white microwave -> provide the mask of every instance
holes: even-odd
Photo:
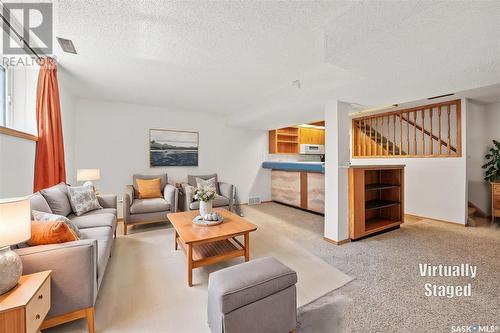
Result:
[[[323,155],[324,153],[324,145],[308,144],[300,144],[300,154],[312,155],[316,154],[319,155]]]

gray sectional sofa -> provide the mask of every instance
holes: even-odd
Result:
[[[116,195],[102,195],[97,197],[102,208],[79,216],[73,214],[70,205],[66,185],[60,184],[33,194],[31,198],[31,209],[44,212],[67,216],[80,230],[81,240],[58,244],[21,247],[15,250],[21,258],[23,263],[23,275],[45,270],[51,270],[51,308],[42,328],[46,328],[77,319],[86,317],[89,325],[89,332],[93,332],[94,323],[93,322],[94,306],[99,288],[100,288],[116,235],[117,217],[117,204]]]

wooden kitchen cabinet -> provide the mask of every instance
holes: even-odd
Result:
[[[299,140],[300,144],[311,144],[324,145],[325,141],[325,133],[324,129],[312,128],[305,128],[301,127],[300,129],[299,127]]]
[[[492,184],[491,182],[492,206],[492,222],[495,222],[495,218],[499,218],[500,216],[500,182],[493,182]]]
[[[299,154],[299,127],[287,127],[269,131],[269,154]]]

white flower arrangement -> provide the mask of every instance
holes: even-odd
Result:
[[[203,186],[205,187],[200,187],[196,188],[194,196],[194,199],[197,200],[205,202],[211,201],[215,197],[216,193],[216,191],[215,187],[211,186]]]

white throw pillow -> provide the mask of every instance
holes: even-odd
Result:
[[[92,186],[84,186],[74,187],[68,186],[68,193],[70,198],[70,202],[74,213],[78,216],[82,215],[90,211],[102,208],[99,203],[96,195],[94,191]]]
[[[214,177],[207,179],[206,180],[201,178],[196,177],[196,181],[197,187],[212,187],[215,189],[217,189],[216,178]]]

